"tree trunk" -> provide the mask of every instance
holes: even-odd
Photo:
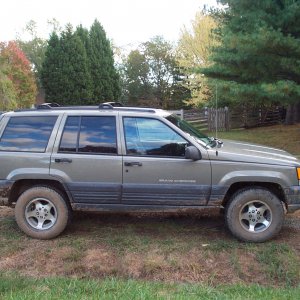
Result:
[[[294,120],[297,124],[298,123],[300,122],[300,100],[299,102],[295,104]]]

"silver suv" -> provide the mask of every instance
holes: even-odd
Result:
[[[240,142],[228,141],[223,142],[206,136],[178,117],[160,109],[121,107],[117,104],[110,103],[94,107],[61,107],[46,105],[33,109],[5,113],[0,116],[0,199],[3,205],[15,206],[15,217],[20,229],[33,238],[46,239],[54,238],[64,230],[70,219],[72,210],[105,211],[136,211],[214,208],[224,210],[227,226],[234,236],[243,241],[263,242],[271,238],[280,231],[286,212],[292,212],[300,208],[300,162],[287,152],[273,148]]]

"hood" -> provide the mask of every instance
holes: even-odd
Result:
[[[219,148],[214,147],[208,151],[211,160],[224,160],[233,161],[248,162],[268,164],[284,165],[295,166],[299,166],[300,162],[297,158],[286,151],[266,146],[237,141],[227,140],[223,140],[223,146]]]

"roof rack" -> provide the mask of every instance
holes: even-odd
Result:
[[[101,103],[99,106],[99,108],[103,109],[103,108],[105,109],[109,108],[107,109],[111,109],[115,107],[124,107],[124,105],[120,102],[104,102],[106,103]]]
[[[102,103],[99,105],[99,109],[109,109],[123,111],[135,111],[146,112],[153,113],[156,111],[153,109],[148,108],[134,107],[125,107],[122,103],[118,102],[104,102],[106,103]]]
[[[97,107],[100,109],[111,109],[115,107],[124,107],[124,105],[120,102],[104,102],[106,103],[102,103]],[[53,102],[54,103],[44,103],[40,104],[35,107],[37,109],[51,109],[56,107],[67,108],[69,109],[71,107],[65,107],[61,106],[57,103]],[[73,107],[75,107],[74,105]]]
[[[105,102],[103,103],[102,103],[98,106],[61,106],[57,103],[44,103],[36,106],[35,108],[31,109],[19,109],[14,111],[17,112],[21,112],[30,111],[37,110],[35,111],[46,110],[110,110],[127,111],[142,112],[155,113],[155,109],[138,107],[126,107],[120,102]]]
[[[36,106],[36,109],[48,109],[54,107],[59,107],[61,106],[57,103],[53,102],[54,103],[43,103]]]

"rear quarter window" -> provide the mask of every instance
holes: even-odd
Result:
[[[0,151],[6,151],[29,152],[45,152],[51,134],[55,123],[57,119],[57,116],[19,116],[17,117],[11,117],[0,139]]]

